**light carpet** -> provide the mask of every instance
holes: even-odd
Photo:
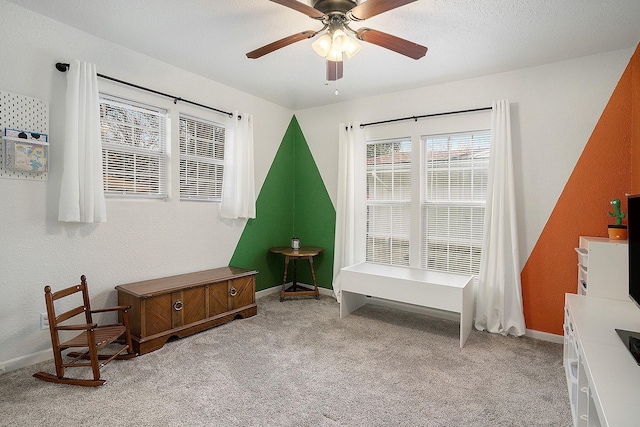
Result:
[[[129,360],[112,362],[103,369],[104,387],[90,388],[47,383],[30,376],[40,370],[55,372],[52,360],[0,375],[0,425],[13,426],[463,426],[571,426],[571,417],[563,368],[561,345],[524,337],[512,338],[473,330],[464,348],[459,349],[459,323],[373,305],[365,306],[343,319],[339,319],[339,306],[333,298],[280,300],[275,293],[258,299],[258,315],[247,319],[237,320],[183,339],[170,341],[160,350]]]

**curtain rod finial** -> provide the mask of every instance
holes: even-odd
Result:
[[[55,66],[57,70],[61,72],[65,72],[69,69],[70,65],[69,63],[62,63],[58,62]]]

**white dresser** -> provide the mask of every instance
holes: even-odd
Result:
[[[564,352],[563,362],[565,369],[574,423],[575,427],[640,427],[640,368],[614,329],[640,331],[640,308],[628,299],[624,301],[571,294],[565,294]]]

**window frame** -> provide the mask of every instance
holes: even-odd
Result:
[[[411,197],[412,181],[411,176],[412,154],[412,138],[404,137],[378,140],[371,140],[366,142],[366,204],[366,215],[365,254],[367,262],[374,262],[392,265],[409,266],[410,258],[409,253],[411,226]],[[388,144],[397,144],[398,150],[372,157],[375,161],[387,155],[391,155],[390,162],[375,163],[370,164],[369,150]],[[387,174],[391,181],[390,186],[390,198],[388,192],[380,197],[370,197],[370,190],[374,196],[379,194],[377,187],[378,182],[385,182],[378,177],[378,172]],[[396,191],[396,177],[399,181],[400,186],[404,180],[409,182],[408,199],[406,193]],[[378,227],[376,218],[384,217],[384,211],[381,216],[379,211],[391,210],[391,219],[382,221]],[[403,218],[408,212],[409,218],[408,224]],[[401,153],[405,153],[395,162],[396,156]],[[382,262],[382,258],[388,258],[388,262]],[[370,180],[374,188],[370,189]],[[408,174],[408,179],[401,177]],[[380,242],[374,245],[369,242]],[[396,249],[401,252],[396,254]],[[379,171],[377,165],[381,166]],[[403,157],[406,161],[401,161]]]
[[[101,138],[101,149],[103,165],[103,182],[105,198],[140,199],[155,199],[166,200],[169,196],[169,173],[171,165],[169,160],[170,128],[169,111],[164,108],[137,101],[132,99],[99,92]],[[158,123],[157,127],[146,126],[139,124],[144,120],[139,120],[137,125],[134,121],[114,121],[106,119],[103,108],[105,104],[118,108],[147,115],[147,119],[156,116]],[[147,138],[156,131],[159,147],[155,149],[146,148],[135,146],[137,137],[137,144],[141,144],[145,134]],[[114,128],[117,134],[124,129],[131,132],[131,140],[126,143],[119,142],[117,137],[108,138],[107,133]],[[121,184],[122,190],[110,190],[112,180],[116,181],[118,176],[125,181],[133,180]],[[140,159],[148,158],[153,173],[145,172],[141,164],[138,169]],[[141,182],[147,181],[157,191],[140,191]],[[124,163],[128,163],[127,156],[135,166],[133,170],[124,167]],[[110,166],[112,157],[120,159]],[[151,159],[157,160],[157,165],[153,165]],[[118,188],[117,183],[113,182],[113,188]],[[133,186],[132,192],[125,187]]]
[[[489,158],[491,147],[491,130],[482,130],[421,136],[423,157],[421,165],[422,182],[424,186],[421,190],[420,213],[422,225],[420,248],[420,267],[427,270],[476,275],[479,271],[483,240],[483,231],[488,179]],[[429,153],[433,152],[429,147],[429,141],[447,139],[447,167],[428,167],[434,163],[433,156],[429,159]],[[447,172],[447,197],[443,196],[441,191],[433,191],[434,183],[428,179],[436,172]],[[446,237],[430,234],[429,217],[429,210],[439,211],[435,220],[438,226],[446,229]],[[468,176],[462,179],[471,181],[467,186],[457,186],[457,192],[451,192],[452,175],[462,176],[466,172]],[[434,243],[446,247],[432,256],[428,248]],[[466,144],[466,148],[451,149],[452,139],[456,140],[455,144]],[[445,221],[440,219],[441,212],[446,210]],[[460,196],[461,192],[470,195]],[[469,258],[467,263],[465,252]],[[436,184],[443,181],[435,180]]]
[[[178,116],[179,126],[178,125],[179,165],[179,197],[181,201],[196,201],[221,203],[222,198],[224,171],[224,158],[226,146],[226,126],[222,123],[211,120],[204,119],[186,113],[180,112]],[[199,126],[212,126],[214,135],[212,141],[212,156],[208,156],[200,155],[183,151],[183,120],[191,121],[196,128]],[[189,179],[196,184],[196,192],[188,194],[183,193],[183,188],[192,187],[184,182]],[[196,170],[195,176],[191,176],[187,177],[184,173],[187,169],[186,162],[190,162],[195,166]],[[217,178],[219,172],[219,179],[209,179],[204,176],[212,165]],[[218,149],[217,151],[218,132],[222,132],[221,157],[217,159]],[[213,183],[213,194],[207,193],[206,188],[206,183]],[[192,136],[195,140],[199,140],[198,136]],[[200,189],[207,194],[200,194]],[[205,184],[202,188],[199,184]],[[186,163],[183,169],[183,162]],[[202,175],[199,172],[204,171]]]
[[[425,173],[422,164],[424,160],[424,150],[422,138],[429,135],[456,134],[483,131],[490,135],[491,111],[483,111],[470,114],[451,115],[411,122],[407,121],[368,127],[363,135],[362,148],[358,149],[360,160],[359,173],[362,178],[358,178],[358,191],[362,196],[362,204],[357,203],[357,231],[357,240],[362,249],[358,251],[362,259],[368,262],[374,262],[367,259],[367,236],[366,223],[367,219],[366,184],[366,143],[384,139],[397,139],[399,135],[410,135],[412,146],[412,167],[411,177],[413,183],[411,213],[411,242],[409,250],[409,268],[426,269],[422,259],[423,246],[422,237],[426,232],[422,219],[423,191]]]

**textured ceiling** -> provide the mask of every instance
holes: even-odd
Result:
[[[344,78],[337,82],[339,96],[335,95],[335,83],[325,84],[325,61],[311,50],[312,40],[304,40],[258,59],[246,59],[246,53],[273,41],[301,31],[321,29],[321,24],[298,12],[267,0],[8,0],[11,2],[104,39],[294,110],[334,103],[357,98],[502,72],[636,46],[640,40],[640,0],[420,0],[351,26],[355,29],[366,26],[416,42],[430,48],[425,57],[416,61],[363,41],[362,52],[344,63]]]

